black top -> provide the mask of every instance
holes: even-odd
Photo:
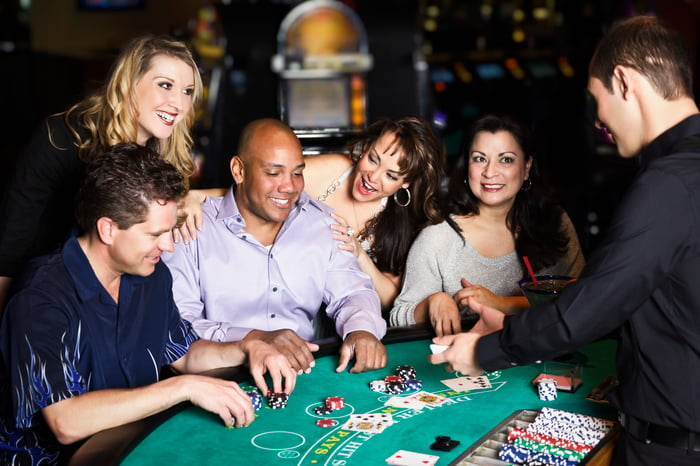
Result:
[[[28,145],[17,160],[14,174],[6,187],[0,208],[0,276],[16,276],[28,259],[56,249],[69,237],[74,220],[75,197],[84,173],[85,165],[79,158],[75,140],[65,123],[62,115],[53,115],[37,128]]]
[[[700,142],[694,140],[700,136],[700,114],[684,120],[655,139],[640,155],[641,170],[619,207],[603,243],[592,255],[578,281],[568,286],[558,299],[505,319],[503,330],[479,339],[477,347],[478,363],[487,371],[551,358],[570,351],[620,328],[620,340],[617,363],[620,386],[610,399],[622,412],[653,423],[700,432],[700,317]]]

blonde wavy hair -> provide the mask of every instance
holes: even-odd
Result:
[[[165,36],[145,35],[132,40],[126,45],[113,65],[109,78],[102,88],[67,110],[64,116],[66,124],[75,137],[79,156],[83,161],[88,162],[109,148],[119,143],[136,141],[138,126],[138,106],[136,98],[136,86],[139,81],[151,67],[154,57],[164,55],[182,60],[192,68],[194,79],[194,91],[192,95],[192,105],[187,115],[175,127],[170,138],[149,141],[148,145],[174,166],[188,179],[196,170],[190,152],[193,142],[190,130],[196,118],[196,107],[202,96],[203,86],[197,65],[190,51],[184,43]],[[86,137],[81,136],[71,121],[87,129],[90,134]]]

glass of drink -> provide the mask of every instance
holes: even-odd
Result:
[[[537,285],[530,278],[524,279],[519,281],[519,286],[528,300],[531,306],[549,301],[557,296],[567,284],[575,280],[573,277],[554,275],[536,275]]]

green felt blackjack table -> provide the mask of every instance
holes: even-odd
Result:
[[[295,391],[290,395],[286,409],[272,409],[264,402],[251,426],[235,429],[226,428],[218,417],[194,406],[183,404],[139,422],[98,433],[86,442],[73,457],[70,466],[120,464],[131,466],[159,464],[175,465],[270,464],[295,465],[353,465],[386,464],[384,460],[399,449],[440,456],[437,465],[463,461],[465,449],[486,440],[492,430],[519,410],[539,410],[544,406],[612,420],[616,419],[617,412],[607,403],[587,400],[586,395],[608,376],[615,373],[614,365],[615,341],[603,340],[582,347],[570,356],[583,367],[583,383],[574,393],[558,392],[556,400],[542,401],[532,381],[542,370],[542,364],[511,368],[487,374],[492,388],[459,392],[451,390],[440,381],[458,376],[428,362],[430,340],[424,332],[395,333],[385,341],[389,361],[384,369],[358,374],[336,373],[337,343],[317,356],[316,366],[311,373],[299,376]],[[442,406],[428,406],[419,410],[394,408],[383,404],[391,395],[370,390],[369,382],[396,374],[396,366],[412,365],[425,390],[449,399]],[[379,434],[346,430],[341,427],[351,414],[390,413],[394,422]],[[313,408],[322,404],[330,395],[343,397],[346,406],[327,415],[315,415]],[[611,449],[607,438],[583,462],[590,464],[603,464]],[[461,443],[451,451],[430,450],[430,446],[438,436],[448,436]],[[319,427],[315,420],[329,417],[340,421],[335,427]],[[254,386],[240,372],[233,377],[246,388]]]

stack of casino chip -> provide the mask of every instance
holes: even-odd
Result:
[[[255,411],[261,410],[262,406],[262,395],[258,392],[254,390],[251,390],[246,392],[247,394],[250,398]]]
[[[279,409],[287,407],[288,398],[288,394],[283,392],[269,392],[267,398],[267,402],[269,407],[273,409]]]
[[[399,394],[405,391],[411,391],[420,390],[422,387],[422,382],[416,378],[416,371],[412,366],[405,365],[396,367],[396,375],[387,376],[382,380],[375,380],[370,382],[369,386],[372,391],[391,394]]]
[[[556,400],[557,396],[557,383],[555,379],[549,378],[543,378],[539,380],[537,385],[538,393],[540,400],[547,401],[551,401]]]
[[[342,409],[345,407],[344,398],[337,396],[330,396],[332,397],[327,397],[324,404],[316,407],[313,410],[314,413],[318,415],[325,415],[329,414],[334,411]],[[317,425],[323,427],[332,427],[338,424],[338,420],[327,418],[315,420]]]
[[[543,408],[526,430],[514,428],[508,435],[507,443],[503,445],[499,453],[500,460],[516,464],[531,464],[536,463],[566,466],[575,465],[582,461],[585,457],[607,433],[613,425],[611,421],[584,415],[548,408]]]

